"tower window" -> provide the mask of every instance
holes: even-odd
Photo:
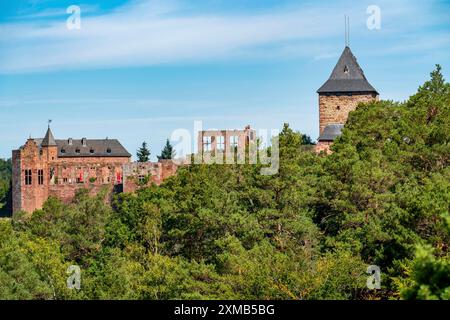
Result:
[[[32,183],[32,170],[28,169],[26,169],[25,172],[25,185],[31,185]]]
[[[349,70],[348,66],[346,64],[344,68],[344,73],[348,74]]]
[[[338,110],[341,110],[341,108],[342,107],[338,106],[337,105],[336,110],[340,111]]]
[[[44,174],[42,169],[39,169],[38,172],[38,183],[39,185],[43,185],[44,183]]]

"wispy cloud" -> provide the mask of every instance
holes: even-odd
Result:
[[[48,9],[37,11],[35,11],[32,13],[19,14],[18,16],[14,17],[14,20],[21,20],[36,19],[34,20],[40,19],[44,19],[67,16],[66,8],[48,8]],[[99,9],[99,7],[95,5],[81,5],[80,7],[82,10],[84,15],[85,14],[89,13],[89,14],[97,12]]]
[[[364,17],[358,21],[364,21],[365,6],[353,6],[344,11],[331,4],[327,5],[313,5],[309,3],[295,9],[279,10],[272,13],[214,14],[197,14],[181,15],[180,3],[173,1],[134,1],[112,12],[101,15],[82,17],[82,30],[67,30],[65,22],[65,18],[47,21],[25,21],[0,25],[0,73],[7,73],[80,68],[93,68],[133,66],[149,66],[158,64],[192,62],[247,57],[299,56],[306,55],[318,60],[334,57],[337,53],[327,48],[326,41],[319,42],[326,39],[340,37],[342,33],[341,11],[356,17]],[[35,17],[57,14],[61,11],[34,13]],[[394,7],[390,14],[397,14]],[[390,17],[388,12],[385,19]]]

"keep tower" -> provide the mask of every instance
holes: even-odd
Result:
[[[327,150],[337,136],[340,135],[342,129],[347,120],[348,116],[351,111],[355,110],[359,103],[363,103],[378,100],[379,94],[375,88],[369,83],[351,50],[349,46],[346,46],[331,74],[328,80],[318,89],[319,99],[319,128],[320,134],[317,147],[318,151]]]

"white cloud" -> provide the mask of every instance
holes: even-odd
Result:
[[[178,3],[173,1],[134,1],[110,13],[96,16],[82,17],[82,30],[67,30],[65,17],[57,21],[26,21],[1,25],[0,34],[0,73],[8,73],[81,68],[93,68],[135,66],[148,66],[167,63],[194,62],[234,58],[263,58],[307,55],[316,59],[323,59],[331,57],[338,53],[331,49],[325,40],[342,36],[342,26],[341,11],[357,18],[361,25],[365,20],[365,7],[349,6],[341,8],[335,5],[305,5],[294,10],[278,11],[271,13],[221,14],[203,14],[182,16],[178,10]],[[384,14],[384,19],[392,19],[391,15],[405,15],[405,9],[401,12],[392,7],[390,12]],[[406,8],[406,14],[417,11],[415,7]]]
[[[91,67],[153,65],[164,63],[205,60],[229,57],[241,54],[245,55],[249,48],[305,39],[333,34],[337,31],[332,18],[334,14],[331,10],[320,12],[320,16],[326,19],[327,23],[320,23],[315,19],[319,13],[313,9],[309,9],[269,14],[221,15],[203,15],[177,16],[176,5],[164,6],[157,2],[136,2],[111,13],[94,17],[82,17],[82,30],[67,30],[65,20],[45,22],[25,22],[2,25],[0,32],[0,46],[2,50],[0,58],[0,73],[23,72],[47,69],[58,69]],[[303,50],[309,51],[306,45]]]

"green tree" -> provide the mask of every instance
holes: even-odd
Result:
[[[137,154],[138,162],[148,162],[150,157],[150,151],[147,146],[147,144],[145,141],[141,144],[143,145],[137,150]]]
[[[163,149],[160,156],[158,156],[158,160],[166,160],[173,159],[176,155],[176,153],[174,149],[169,140],[170,139],[167,139],[166,144]]]
[[[12,166],[11,159],[6,160],[0,159],[0,213],[3,211],[2,208],[10,210],[10,203],[8,207],[8,202],[12,202],[11,201],[10,196],[11,184]],[[4,213],[7,214],[7,212]]]

